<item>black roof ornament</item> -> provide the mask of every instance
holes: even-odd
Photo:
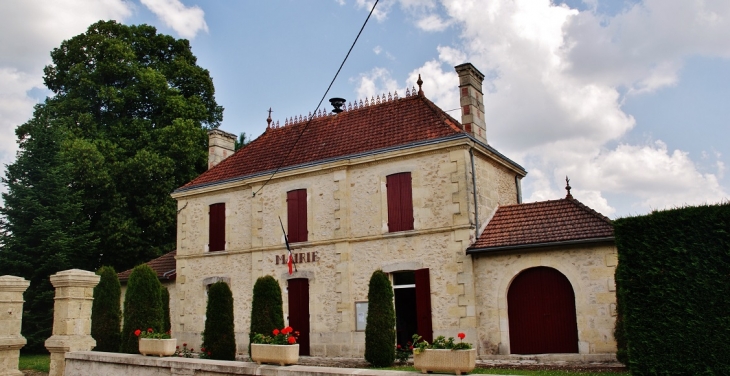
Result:
[[[573,198],[570,192],[571,188],[571,186],[569,184],[570,179],[566,176],[566,186],[565,188],[567,192],[566,198]]]
[[[334,108],[333,108],[332,112],[336,114],[338,114],[344,111],[341,107],[346,104],[344,103],[347,101],[343,98],[333,98],[329,99],[329,101]]]

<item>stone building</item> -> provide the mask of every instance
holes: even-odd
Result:
[[[207,285],[225,280],[233,290],[238,351],[247,350],[253,285],[258,277],[272,274],[282,286],[286,322],[300,332],[300,349],[303,355],[362,357],[364,350],[364,327],[369,277],[378,268],[389,274],[394,285],[398,340],[403,342],[416,332],[427,338],[464,332],[481,354],[510,353],[511,283],[538,266],[538,278],[530,277],[523,286],[560,274],[574,293],[572,324],[561,324],[560,330],[574,334],[576,345],[563,352],[614,353],[612,305],[615,301],[612,284],[615,253],[609,221],[571,198],[556,201],[572,207],[573,216],[563,218],[561,210],[550,210],[554,202],[521,204],[520,182],[526,170],[487,144],[482,91],[483,75],[469,63],[457,66],[462,117],[460,123],[429,100],[424,93],[420,77],[418,89],[343,105],[336,100],[334,114],[320,113],[269,124],[263,135],[233,154],[234,136],[218,130],[211,133],[209,170],[171,194],[178,202],[175,308],[172,312],[173,332],[178,339],[198,347],[204,326]],[[511,217],[519,218],[528,226],[539,213],[556,226],[538,226],[533,237],[493,239],[493,224],[506,221],[508,232],[523,233],[522,226],[509,227]],[[553,238],[553,229],[571,229],[576,218],[611,232],[604,233],[578,230]],[[297,269],[289,275],[283,229],[287,232]]]

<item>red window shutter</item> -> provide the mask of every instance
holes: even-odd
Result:
[[[411,173],[406,172],[390,175],[386,177],[387,189],[388,213],[388,220],[389,232],[405,231],[413,229],[413,213],[412,196]]]
[[[431,301],[430,282],[429,269],[420,269],[415,271],[416,297],[416,314],[418,334],[422,336],[424,340],[428,341],[429,343],[433,343],[432,315],[431,308]]]
[[[287,235],[289,242],[303,242],[308,240],[307,223],[307,189],[300,189],[287,192],[288,227],[288,233]]]
[[[225,203],[210,204],[209,211],[209,251],[221,251],[225,249]]]

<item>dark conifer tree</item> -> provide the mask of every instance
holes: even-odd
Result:
[[[366,323],[365,340],[365,359],[372,365],[376,367],[387,367],[392,365],[395,359],[395,312],[393,300],[394,296],[392,286],[386,274],[380,270],[376,270],[373,274],[369,283],[368,298],[368,311]]]
[[[252,301],[251,320],[251,325],[249,335],[250,341],[256,333],[261,334],[271,335],[274,329],[281,329],[284,327],[282,298],[281,289],[278,282],[271,276],[266,276],[258,278],[254,286]]]
[[[94,256],[98,241],[89,230],[90,222],[83,212],[82,194],[74,189],[71,177],[73,166],[58,153],[67,140],[68,131],[54,120],[46,107],[37,106],[32,119],[15,130],[19,141],[19,151],[15,162],[7,166],[6,173],[2,181],[7,186],[7,192],[2,194],[5,205],[0,208],[1,243],[0,254],[0,275],[15,275],[30,280],[30,285],[24,295],[25,304],[21,332],[28,342],[23,350],[30,352],[45,352],[44,341],[51,336],[55,292],[49,280],[49,276],[63,270],[74,268],[93,270],[98,260]]]
[[[161,285],[155,272],[146,264],[141,264],[134,268],[128,280],[124,303],[123,322],[124,322],[121,335],[121,343],[120,352],[136,354],[139,350],[138,345],[138,337],[133,333],[138,329],[143,330],[152,329],[156,332],[162,332],[163,324],[163,311],[161,295]]]
[[[120,345],[120,334],[121,312],[120,308],[121,286],[116,272],[113,267],[105,266],[96,271],[100,278],[99,284],[94,289],[94,300],[92,305],[91,330],[91,335],[96,341],[95,351],[114,352],[119,351]]]
[[[224,360],[235,360],[236,348],[234,325],[233,300],[232,293],[228,285],[224,282],[216,282],[209,287],[205,326],[203,347],[211,359]]]

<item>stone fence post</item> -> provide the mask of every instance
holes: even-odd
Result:
[[[91,330],[91,311],[93,299],[93,288],[99,283],[100,277],[92,272],[77,269],[73,269],[60,272],[51,276],[50,280],[55,289],[54,316],[52,336],[45,342],[45,346],[51,354],[51,359],[49,376],[63,376],[65,368],[65,353],[72,351],[89,351],[96,346],[96,342],[90,334]]]
[[[19,358],[19,350],[26,344],[26,340],[21,334],[21,330],[23,307],[23,294],[30,282],[20,277],[6,275],[0,277],[0,376],[22,376],[23,374],[18,370]]]

